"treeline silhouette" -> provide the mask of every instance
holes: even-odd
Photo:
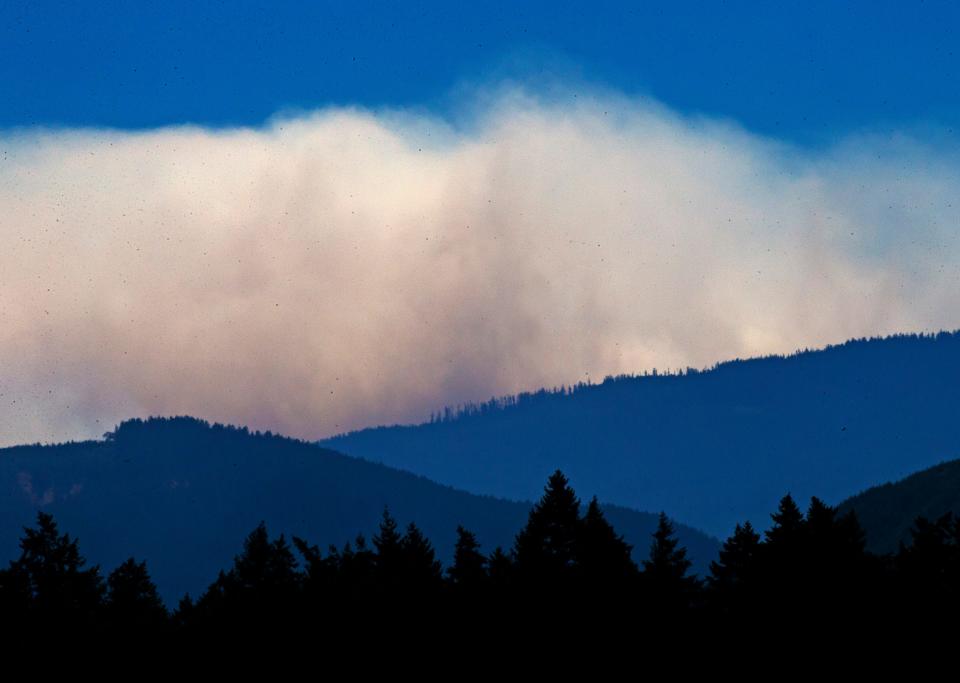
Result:
[[[886,336],[852,338],[840,344],[829,344],[822,348],[803,348],[789,354],[772,354],[747,358],[739,358],[718,362],[704,368],[687,367],[673,368],[653,368],[636,373],[626,373],[605,376],[601,382],[583,381],[509,395],[491,397],[485,401],[473,401],[445,407],[430,414],[427,424],[439,424],[485,416],[510,409],[578,395],[598,387],[632,383],[638,380],[654,381],[658,378],[666,383],[674,378],[704,374],[721,370],[734,369],[745,364],[770,363],[834,352],[856,352],[875,343],[897,344],[902,343],[909,345],[920,342],[952,341],[960,335],[960,331],[939,331],[935,333],[898,333]],[[349,435],[349,432],[333,436],[334,439]]]
[[[437,630],[470,627],[508,629],[532,623],[560,625],[572,616],[602,615],[608,625],[641,619],[661,629],[687,624],[746,623],[774,624],[785,618],[802,623],[828,621],[907,621],[951,614],[960,600],[960,520],[948,514],[934,521],[919,518],[914,525],[911,545],[902,544],[896,553],[880,556],[865,551],[864,535],[853,512],[842,514],[813,497],[805,514],[788,494],[782,499],[769,528],[761,535],[748,523],[738,525],[704,579],[690,574],[690,564],[667,516],[661,513],[646,559],[639,565],[631,559],[631,548],[606,519],[595,497],[584,508],[563,473],[554,472],[511,548],[484,554],[474,534],[460,526],[452,563],[444,571],[432,545],[414,523],[402,529],[387,508],[370,543],[361,536],[352,543],[323,550],[301,538],[271,537],[262,523],[249,534],[234,561],[195,601],[187,594],[172,611],[164,605],[144,563],[131,558],[104,577],[98,566],[88,566],[74,537],[61,532],[51,514],[39,512],[35,528],[24,528],[19,556],[0,572],[0,619],[7,632],[114,633],[140,637],[165,634],[203,637],[207,634],[325,631],[373,636],[415,624],[432,623]]]

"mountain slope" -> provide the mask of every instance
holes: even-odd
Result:
[[[960,404],[960,333],[942,333],[931,336],[903,335],[881,339],[861,340],[789,356],[725,362],[708,371],[609,379],[604,383],[556,392],[543,391],[473,407],[418,426],[367,429],[323,441],[326,447],[412,471],[464,490],[521,499],[533,497],[552,468],[559,467],[575,481],[581,494],[640,509],[659,509],[722,538],[730,533],[735,523],[747,519],[764,528],[781,495],[789,491],[801,502],[814,494],[834,504],[853,493],[960,454],[960,420],[956,420],[956,405]]]
[[[0,450],[0,562],[15,558],[22,525],[33,525],[37,508],[53,513],[63,530],[78,538],[87,559],[109,571],[131,554],[146,561],[166,601],[173,604],[187,590],[196,597],[241,550],[243,538],[263,519],[273,534],[299,535],[325,548],[329,544],[341,545],[362,532],[369,537],[376,529],[385,504],[403,525],[413,520],[424,530],[444,560],[452,554],[456,525],[461,523],[475,532],[488,553],[497,545],[509,547],[515,534],[525,522],[529,504],[467,494],[385,466],[345,456],[301,441],[183,418],[126,421],[105,440],[46,446],[21,446]],[[637,559],[645,558],[656,522],[655,515],[618,508],[605,508],[612,523],[634,546]],[[714,558],[718,542],[690,528],[678,525],[678,534],[701,570]]]
[[[895,552],[900,542],[910,543],[910,530],[915,519],[920,516],[935,520],[949,511],[960,515],[960,459],[942,463],[911,475],[899,481],[873,487],[844,501],[839,507],[844,512],[851,510],[855,511],[866,533],[868,548],[875,553]]]

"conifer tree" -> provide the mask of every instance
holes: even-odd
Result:
[[[958,527],[952,513],[948,512],[933,521],[921,516],[916,519],[910,531],[912,542],[908,545],[901,544],[895,560],[901,609],[911,616],[919,614],[942,617],[960,608],[960,549]]]
[[[167,611],[149,574],[145,562],[138,563],[130,557],[110,574],[107,581],[108,589],[105,610],[108,620],[114,627],[148,629],[155,629],[163,626],[167,620]]]
[[[858,612],[867,598],[873,576],[865,551],[865,537],[853,511],[838,518],[836,509],[813,496],[806,515],[805,554],[799,564],[802,571],[802,591],[806,596],[806,608],[811,611],[816,610],[821,614]]]
[[[712,561],[710,565],[710,573],[709,581],[712,587],[723,590],[733,590],[749,582],[751,575],[756,572],[757,553],[760,545],[760,537],[748,520],[742,525],[738,523],[735,527],[734,534],[725,541],[720,551],[718,560]]]
[[[632,548],[614,529],[605,517],[595,495],[589,503],[581,523],[576,552],[579,575],[587,584],[597,588],[615,589],[620,590],[625,582],[636,576],[638,569],[631,556]]]
[[[376,561],[377,573],[384,584],[392,584],[398,582],[403,570],[402,561],[401,542],[402,538],[398,530],[397,522],[390,513],[386,506],[383,511],[378,533],[373,538],[373,544],[376,551]]]
[[[691,563],[686,554],[686,549],[680,546],[672,524],[664,512],[660,512],[657,528],[653,535],[649,556],[643,563],[642,578],[647,597],[656,610],[678,614],[680,610],[688,607],[698,585],[696,577],[688,575]]]
[[[190,628],[195,624],[196,612],[196,605],[188,592],[179,601],[177,607],[170,618],[172,623],[177,627],[182,628]]]
[[[442,565],[436,558],[432,545],[415,524],[411,522],[400,542],[400,549],[403,567],[402,577],[406,588],[417,590],[424,590],[439,587],[442,579]]]
[[[86,562],[79,550],[77,541],[66,534],[61,535],[51,514],[38,512],[36,529],[25,528],[20,544],[21,556],[9,566],[6,580],[11,587],[21,594],[14,600],[27,609],[29,620],[59,627],[93,622],[102,604],[105,589],[98,565],[84,569]]]
[[[266,623],[279,615],[291,612],[296,604],[300,585],[300,576],[297,570],[297,562],[283,535],[274,541],[270,540],[265,524],[261,522],[245,539],[242,552],[234,558],[233,567],[227,572],[221,572],[217,580],[207,591],[198,603],[198,610],[206,618],[212,618],[219,628],[236,628],[249,624]]]
[[[334,594],[343,599],[355,598],[365,600],[370,598],[378,579],[381,570],[376,553],[368,547],[366,540],[363,535],[358,535],[352,545],[348,542],[339,553],[335,548],[331,547],[331,562],[336,579],[335,590]]]
[[[457,530],[457,539],[454,553],[453,564],[448,568],[447,572],[451,582],[456,586],[465,589],[475,588],[485,582],[487,575],[486,570],[487,560],[479,550],[479,544],[474,534],[459,524]]]
[[[648,578],[668,582],[678,582],[684,580],[692,563],[686,558],[686,549],[679,546],[679,541],[676,537],[673,525],[665,513],[661,512],[658,517],[658,524],[653,536],[650,551],[649,558],[643,562],[643,571]]]
[[[231,584],[241,590],[254,592],[261,591],[273,594],[288,593],[295,589],[298,580],[296,559],[282,534],[274,541],[270,541],[265,524],[261,522],[248,536],[244,542],[243,552],[235,558],[234,566],[231,572]]]
[[[760,537],[748,520],[743,525],[737,524],[733,534],[724,543],[717,560],[711,562],[708,582],[717,606],[722,610],[742,612],[750,611],[753,607],[753,601],[758,590]]]
[[[565,476],[558,469],[549,479],[541,498],[530,511],[526,526],[517,534],[513,552],[515,568],[521,580],[535,580],[540,584],[549,583],[571,578],[575,568],[577,539],[580,528],[580,502]]]
[[[783,497],[779,503],[777,512],[771,515],[774,525],[765,532],[767,543],[791,545],[798,542],[804,530],[804,516],[789,493]]]
[[[510,584],[513,577],[513,562],[510,555],[505,552],[502,547],[497,546],[487,561],[488,573],[491,585],[501,590]]]

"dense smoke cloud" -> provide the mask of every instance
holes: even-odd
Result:
[[[782,352],[873,334],[960,327],[960,162],[931,135],[863,136],[814,152],[791,148],[712,120],[682,118],[652,103],[603,94],[538,98],[504,90],[463,121],[444,121],[413,112],[373,112],[336,109],[278,119],[262,129],[210,130],[185,126],[144,132],[29,130],[0,135],[0,444],[97,436],[127,416],[186,413],[311,438],[376,423],[419,420],[440,406],[523,390],[657,368],[700,367],[729,357]]]

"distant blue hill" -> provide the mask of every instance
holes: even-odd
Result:
[[[919,516],[934,521],[948,513],[960,518],[960,460],[952,460],[912,474],[901,480],[880,485],[859,493],[838,505],[842,512],[854,511],[865,531],[868,548],[877,553],[895,553],[901,543],[908,544],[912,542],[911,529]]]
[[[0,448],[0,563],[16,558],[23,525],[33,525],[37,509],[53,513],[62,530],[79,539],[80,548],[89,561],[109,572],[130,555],[146,562],[166,602],[173,605],[187,590],[195,597],[215,579],[219,570],[228,568],[247,534],[263,519],[272,534],[298,535],[323,548],[353,540],[361,532],[371,539],[386,505],[403,526],[412,521],[419,524],[445,561],[451,556],[458,523],[475,532],[486,553],[501,545],[508,549],[526,519],[530,504],[465,493],[420,477],[287,438],[183,418],[125,421],[104,440],[45,446],[37,445]],[[657,520],[654,515],[616,507],[605,507],[608,518],[633,546],[636,560],[645,559]],[[718,550],[718,541],[679,523],[676,532],[701,573]],[[546,477],[530,498],[541,494]]]
[[[536,495],[545,477],[558,466],[577,484],[579,494],[640,509],[660,510],[722,538],[730,534],[735,523],[747,519],[764,529],[780,497],[789,491],[803,504],[812,494],[834,504],[857,492],[960,455],[960,332],[855,340],[817,351],[722,363],[707,371],[611,378],[600,384],[522,395],[446,412],[428,424],[367,429],[323,441],[326,447],[411,471],[468,491],[522,499]]]

